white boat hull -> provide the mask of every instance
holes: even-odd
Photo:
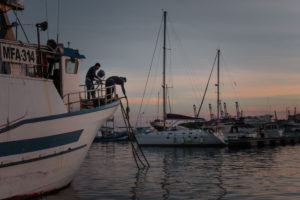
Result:
[[[136,134],[136,137],[139,144],[143,146],[223,146],[225,145],[224,140],[221,139],[222,135],[217,136],[216,133],[212,133],[208,132],[199,129],[197,130],[191,130],[159,131],[155,132],[147,133]]]
[[[99,107],[76,112],[60,114],[44,117],[22,120],[8,127],[0,129],[0,199],[16,197],[21,197],[43,193],[58,189],[63,187],[70,183],[76,172],[79,168],[100,126],[105,122],[107,118],[113,115],[119,105],[118,101]]]

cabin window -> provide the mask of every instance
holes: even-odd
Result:
[[[69,74],[77,74],[78,68],[78,60],[76,59],[66,59],[65,68],[65,72]]]
[[[0,73],[3,74],[10,74],[10,70],[9,63],[6,62],[2,62],[0,59]]]

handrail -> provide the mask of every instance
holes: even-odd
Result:
[[[116,88],[115,85],[107,87],[103,87],[103,85],[99,85],[101,86],[98,90],[98,86],[96,89],[90,90],[86,90],[86,85],[79,85],[84,87],[84,91],[71,92],[64,95],[63,94],[63,99],[67,107],[69,112],[71,111],[71,106],[74,104],[80,104],[80,110],[88,107],[96,102],[97,102],[97,106],[104,105],[118,99],[118,96],[116,92]],[[87,99],[87,93],[91,92],[95,92],[95,98],[93,98]],[[72,100],[73,95],[74,97],[75,95],[76,100]],[[91,107],[95,107],[94,105]]]

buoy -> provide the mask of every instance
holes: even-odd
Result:
[[[203,143],[204,139],[203,137],[200,137],[200,143]]]

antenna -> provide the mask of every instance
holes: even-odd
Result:
[[[45,0],[45,7],[46,13],[45,11],[46,17],[46,21],[48,21],[48,9],[47,0]],[[47,29],[47,38],[49,41],[49,29]]]
[[[59,28],[60,14],[60,0],[58,0],[58,4],[57,19],[57,41],[56,41],[58,45],[59,41]]]
[[[276,109],[274,112],[275,120],[277,121],[278,120],[277,115]]]
[[[238,102],[235,102],[236,106],[236,107],[237,118],[241,118],[240,117],[239,105]]]
[[[229,115],[228,115],[226,103],[225,102],[223,103],[224,105],[225,118],[228,118]]]
[[[210,103],[209,106],[210,116],[211,120],[214,119],[214,115],[212,111],[212,107]]]
[[[194,117],[197,118],[197,111],[195,103],[193,106],[194,113]]]

